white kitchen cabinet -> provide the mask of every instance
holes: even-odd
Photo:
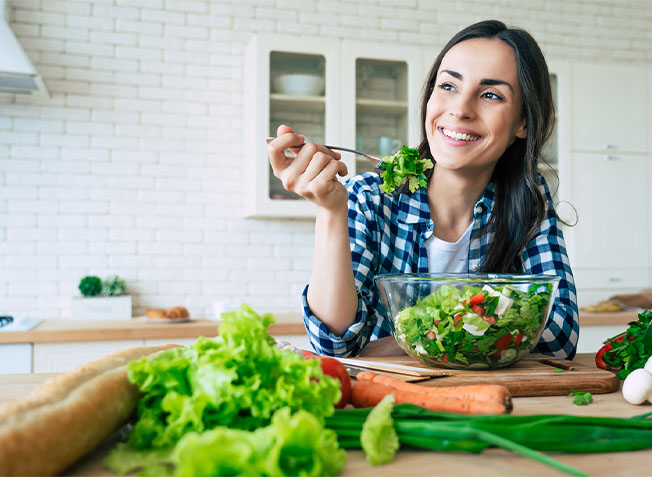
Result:
[[[85,342],[51,343],[35,343],[33,346],[33,372],[37,373],[48,372],[57,372],[66,371],[81,365],[100,358],[115,351],[131,347],[143,345],[143,340],[130,340],[128,341],[107,341]]]
[[[291,37],[261,34],[252,37],[245,54],[245,132],[246,156],[245,178],[246,190],[245,215],[255,217],[314,217],[314,207],[312,203],[284,190],[281,183],[273,174],[267,156],[265,138],[276,135],[276,129],[279,124],[286,124],[305,135],[308,141],[337,145],[341,137],[338,119],[339,97],[341,89],[340,66],[340,42],[336,40]],[[312,75],[323,79],[324,89],[313,94],[289,94],[278,88],[277,81],[281,74],[291,74],[298,75]]]
[[[32,372],[32,344],[28,343],[13,343],[0,345],[0,374],[24,374]]]
[[[626,325],[609,325],[607,326],[585,326],[581,328],[577,348],[577,353],[595,353],[603,346],[604,341],[625,331],[629,327]]]
[[[396,140],[396,144],[416,146],[419,135],[417,115],[421,82],[420,48],[373,44],[368,42],[288,37],[280,35],[261,34],[253,37],[248,45],[245,56],[245,123],[246,165],[245,169],[246,191],[245,216],[252,217],[314,218],[314,204],[296,195],[285,191],[280,181],[273,175],[267,156],[265,137],[275,136],[278,125],[287,124],[306,137],[307,141],[362,149],[371,153],[378,153],[378,139],[382,136]],[[318,76],[324,80],[324,91],[314,94],[298,91],[290,92],[279,90],[278,78],[288,73]],[[350,153],[342,153],[342,159],[347,165],[350,175],[369,170],[368,162],[358,160]]]
[[[589,269],[578,267],[573,269],[577,290],[578,306],[582,307],[606,300],[613,295],[627,293],[649,287],[650,279],[648,269],[644,268],[628,269]]]
[[[571,201],[578,212],[578,224],[569,231],[573,236],[573,249],[571,253],[571,263],[578,268],[599,269],[635,269],[644,270],[648,268],[648,199],[647,195],[648,179],[648,166],[646,156],[612,154],[607,158],[601,153],[573,153],[571,163]]]
[[[645,68],[620,64],[610,65],[575,63],[572,66],[572,147],[574,151],[600,151],[606,154],[628,152],[639,153],[646,152],[648,145],[648,131],[647,124],[648,116],[646,96],[646,72]]]

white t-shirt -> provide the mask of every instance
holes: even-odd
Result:
[[[468,257],[472,225],[471,223],[462,236],[454,243],[444,241],[436,237],[433,232],[424,242],[427,251],[428,259],[428,271],[431,273],[468,273]]]

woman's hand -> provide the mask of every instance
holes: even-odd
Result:
[[[285,189],[299,195],[328,210],[347,208],[347,191],[343,184],[337,180],[337,176],[344,176],[348,173],[346,165],[340,161],[340,154],[329,149],[324,146],[310,142],[299,148],[295,147],[304,143],[305,137],[294,132],[289,126],[280,125],[277,131],[277,138],[268,144],[267,150],[271,165],[275,176],[280,179]],[[284,154],[288,148],[296,154],[296,158],[289,158]]]

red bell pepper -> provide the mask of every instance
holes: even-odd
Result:
[[[601,347],[598,351],[595,356],[595,362],[597,367],[603,369],[615,369],[608,365],[604,360],[604,354],[612,349],[612,345],[610,341]],[[616,337],[611,341],[621,342],[626,334],[622,332],[622,334]]]
[[[352,387],[351,380],[345,367],[337,360],[331,357],[316,355],[307,351],[303,351],[304,357],[312,359],[319,359],[323,373],[336,379],[340,382],[341,399],[335,404],[335,408],[344,408],[350,400]]]

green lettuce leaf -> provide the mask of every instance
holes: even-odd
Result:
[[[381,175],[383,182],[380,189],[389,194],[402,185],[407,181],[410,192],[414,192],[420,187],[427,187],[427,179],[425,175],[425,171],[434,167],[433,162],[429,159],[421,159],[417,149],[404,146],[392,156],[384,156],[378,166],[384,169]]]
[[[393,394],[389,394],[382,399],[371,411],[368,415],[363,425],[360,436],[360,441],[368,462],[372,465],[379,465],[393,461],[396,452],[399,448],[399,440],[395,430],[391,416],[394,400]]]
[[[319,360],[308,360],[293,351],[278,349],[266,330],[273,321],[273,315],[258,316],[247,304],[239,309],[222,315],[218,338],[201,337],[192,346],[167,350],[150,359],[143,358],[128,365],[128,379],[137,385],[143,394],[137,409],[137,418],[125,449],[119,448],[123,455],[128,451],[141,450],[144,456],[157,448],[169,453],[187,433],[202,433],[220,427],[250,431],[269,425],[278,409],[287,408],[291,411],[305,410],[319,420],[333,413],[335,404],[340,398],[339,381],[323,374]]]

